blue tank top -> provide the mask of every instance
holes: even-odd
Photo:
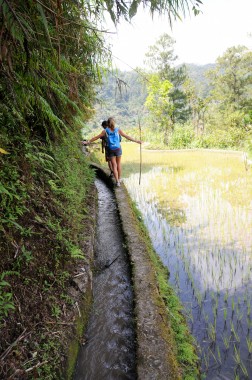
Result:
[[[120,139],[119,128],[115,128],[114,131],[112,131],[108,128],[106,128],[105,131],[106,131],[106,135],[107,145],[110,150],[115,150],[120,148]]]

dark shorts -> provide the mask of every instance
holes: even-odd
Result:
[[[115,156],[116,157],[118,157],[122,155],[122,150],[123,149],[119,148],[114,150],[107,149],[106,155],[108,159],[110,159]]]

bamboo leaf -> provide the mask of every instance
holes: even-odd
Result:
[[[3,154],[11,154],[2,148],[0,148],[0,153]]]

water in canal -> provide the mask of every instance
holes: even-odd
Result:
[[[96,179],[96,185],[98,192],[98,219],[96,235],[95,258],[95,263],[97,270],[94,277],[93,290],[93,305],[88,326],[85,335],[86,344],[81,347],[79,354],[75,373],[74,380],[101,380],[105,379],[114,380],[131,380],[136,379],[135,356],[135,341],[133,307],[133,297],[127,253],[124,247],[122,233],[117,210],[113,194],[102,181]]]

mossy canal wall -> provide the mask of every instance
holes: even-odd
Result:
[[[162,266],[160,261],[156,256],[153,260],[153,249],[151,253],[150,244],[142,230],[131,200],[126,188],[123,184],[119,188],[115,188],[114,192],[119,213],[126,245],[132,270],[132,280],[134,292],[134,312],[136,320],[136,336],[137,378],[140,380],[163,380],[172,379],[177,380],[187,378],[183,373],[181,365],[178,361],[178,349],[167,311],[167,303],[165,303],[160,287],[158,267],[165,272],[167,280],[167,273]],[[92,164],[93,169],[96,171],[98,177],[102,179],[110,188],[114,187],[112,180],[108,177],[108,172],[98,165]],[[73,363],[77,357],[73,342],[69,363],[71,368],[66,378],[70,378],[69,373],[73,372]],[[197,379],[197,362],[195,354],[193,352],[194,360],[193,367],[194,379]],[[90,299],[88,295],[91,290],[91,286],[84,297],[86,301]],[[83,302],[84,312],[87,311],[87,302]],[[158,261],[158,265],[154,264]],[[185,322],[182,316],[183,323]]]

